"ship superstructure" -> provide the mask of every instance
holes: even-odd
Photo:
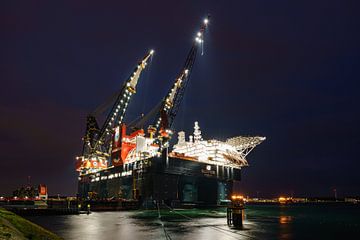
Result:
[[[117,93],[113,95],[110,108],[103,104],[87,117],[87,124],[82,155],[77,157],[76,168],[79,173],[79,186],[78,191],[79,197],[85,197],[134,199],[146,202],[154,199],[182,203],[200,203],[217,204],[229,198],[232,191],[233,182],[240,180],[240,168],[249,165],[245,157],[251,150],[265,139],[261,137],[236,137],[224,141],[202,139],[201,131],[196,121],[194,134],[187,143],[184,132],[178,132],[178,143],[171,147],[170,143],[174,130],[172,126],[178,111],[192,71],[198,51],[203,48],[205,34],[209,21],[208,17],[203,20],[184,64],[164,98],[147,114],[138,119],[127,124],[123,121],[129,103],[136,91],[136,87],[143,71],[154,54],[153,50],[146,54],[138,64],[133,72]],[[96,118],[99,113],[103,113],[106,108],[110,109],[103,124],[100,128]]]
[[[178,140],[177,144],[173,146],[173,150],[170,154],[170,156],[185,159],[202,162],[210,164],[218,165],[241,169],[243,167],[248,165],[246,157],[250,152],[253,149],[266,138],[257,136],[253,137],[244,137],[240,136],[227,139],[225,142],[214,139],[208,140],[203,140],[198,122],[194,122],[194,134],[189,136],[189,141],[186,141],[185,136],[185,132],[183,131],[178,132]]]

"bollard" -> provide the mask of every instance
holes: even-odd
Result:
[[[243,224],[244,212],[244,200],[242,196],[232,196],[232,200],[230,206],[228,206],[227,211],[227,222],[228,226],[236,228],[242,228]]]
[[[90,212],[90,204],[88,202],[87,207],[87,213],[89,216]]]
[[[232,218],[232,222],[234,227],[237,228],[241,228],[243,225],[243,209],[233,209]]]

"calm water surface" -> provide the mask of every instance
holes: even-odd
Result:
[[[272,205],[248,205],[246,211],[246,219],[244,223],[244,229],[240,230],[230,229],[226,224],[225,212],[223,218],[197,218],[191,221],[179,216],[179,219],[173,220],[161,221],[157,219],[141,219],[133,218],[142,213],[139,211],[119,212],[94,212],[89,215],[47,216],[29,217],[30,220],[54,232],[65,239],[166,239],[166,232],[173,240],[180,239],[199,239],[216,240],[239,239],[360,239],[360,205],[323,204],[311,205],[288,205],[284,206]]]

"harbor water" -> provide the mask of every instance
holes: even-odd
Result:
[[[94,212],[90,214],[55,216],[38,216],[26,217],[30,220],[52,231],[65,239],[174,239],[205,239],[209,240],[244,239],[359,239],[360,233],[360,205],[338,204],[332,204],[275,205],[247,205],[243,229],[231,229],[226,224],[226,214],[225,209],[199,210],[180,210],[173,212],[162,210],[159,219],[157,210],[147,211]]]

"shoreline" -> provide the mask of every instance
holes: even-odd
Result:
[[[0,208],[0,239],[18,240],[23,239],[41,239],[54,240],[58,240],[62,239],[62,238],[53,233],[46,229],[34,223],[3,208]]]

